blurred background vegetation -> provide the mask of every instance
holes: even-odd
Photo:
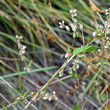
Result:
[[[15,88],[20,92],[22,87],[22,83],[24,79],[24,75],[11,76],[12,73],[23,71],[24,64],[20,59],[17,46],[16,35],[23,36],[22,42],[27,46],[26,52],[27,62],[33,61],[30,69],[38,69],[42,67],[58,66],[58,69],[62,65],[65,60],[60,58],[61,55],[66,53],[67,51],[66,47],[68,46],[71,47],[73,39],[72,32],[68,32],[59,28],[59,22],[64,20],[66,24],[71,23],[71,17],[69,11],[71,9],[77,9],[77,14],[78,14],[77,18],[79,22],[83,24],[84,28],[84,33],[86,42],[91,41],[93,31],[95,31],[94,21],[88,0],[0,0],[0,75],[2,76],[10,74],[10,76],[4,79],[7,81]],[[69,77],[70,78],[65,78],[66,80],[59,81],[56,79],[57,83],[53,83],[50,87],[48,91],[52,93],[52,91],[56,91],[59,98],[58,102],[50,102],[42,100],[33,104],[41,110],[68,110],[73,108],[74,104],[76,104],[71,97],[73,94],[69,96],[66,96],[66,91],[73,88],[72,82],[73,78]],[[29,74],[27,77],[27,81],[25,90],[31,92],[37,90],[41,86],[45,84],[55,71],[56,70],[48,70],[42,70],[42,72],[34,72],[34,74]],[[8,99],[13,99],[9,101],[11,102],[16,95],[15,91],[10,90],[10,87],[3,83],[4,84],[0,84],[0,93]],[[109,0],[94,0],[94,2],[102,11],[110,7],[110,3]],[[76,40],[75,45],[77,47],[82,45],[82,39],[80,34]],[[3,97],[0,97],[0,104],[2,105],[9,104]],[[17,105],[18,109],[21,110],[25,103],[23,105],[22,103]],[[95,13],[98,23],[98,25],[102,25],[101,21],[98,19],[98,15]],[[104,20],[106,15],[101,14]],[[91,105],[88,103],[87,108]],[[30,108],[30,110],[34,110],[34,108]],[[93,107],[93,105],[90,106]]]

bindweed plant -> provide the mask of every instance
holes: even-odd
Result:
[[[23,108],[26,109],[34,102],[41,99],[47,100],[47,98],[50,102],[52,99],[57,100],[58,100],[57,96],[55,91],[51,94],[47,92],[48,87],[56,76],[63,77],[65,71],[69,71],[69,74],[75,77],[76,79],[76,84],[74,84],[73,90],[69,91],[68,89],[67,94],[68,97],[69,93],[74,93],[79,89],[77,88],[81,88],[82,91],[80,92],[79,97],[78,96],[79,101],[75,107],[72,108],[76,110],[78,110],[79,109],[79,105],[78,107],[76,106],[81,104],[80,109],[83,110],[85,104],[90,96],[91,94],[92,96],[96,95],[97,100],[102,104],[102,108],[105,108],[106,110],[110,107],[108,103],[105,103],[105,106],[104,103],[104,102],[108,101],[110,97],[109,96],[110,91],[109,87],[110,85],[109,81],[110,75],[109,76],[110,71],[109,69],[110,65],[109,60],[110,62],[110,40],[109,36],[110,32],[110,8],[105,10],[105,13],[107,17],[106,21],[105,21],[103,26],[99,26],[93,34],[93,39],[89,42],[85,42],[83,30],[83,25],[77,21],[77,11],[76,9],[72,10],[70,10],[70,13],[72,18],[71,23],[68,24],[70,25],[65,25],[65,21],[59,22],[60,28],[65,29],[68,31],[72,31],[73,35],[73,42],[71,48],[67,46],[67,48],[68,52],[65,55],[66,60],[63,65],[59,68],[47,82],[47,83],[38,90],[29,95],[25,97],[25,95],[23,96],[18,97],[17,100],[22,101],[29,97],[31,97],[31,101]],[[21,42],[22,36],[19,37],[17,34],[16,38],[17,38],[19,53],[20,56],[22,61],[24,61],[26,66],[25,65],[24,69],[26,72],[25,80],[24,83],[23,87],[24,87],[25,87],[27,72],[30,72],[30,66],[32,62],[32,60],[27,66],[26,60],[24,55],[25,53],[26,46],[21,44]],[[75,40],[79,35],[79,31],[81,31],[83,44],[81,47],[77,48],[73,48],[74,46]],[[78,69],[79,71],[81,65],[84,67],[85,73],[84,77],[78,77]],[[73,65],[70,68],[66,69],[65,70],[66,66],[70,63]],[[100,82],[104,84],[104,88],[102,89],[100,89],[101,85]],[[104,94],[107,96],[103,98],[102,95]],[[86,79],[89,83],[87,85],[86,81]],[[23,95],[24,88],[23,88],[22,92]],[[84,102],[84,98],[86,99]],[[84,96],[86,95],[87,98]]]

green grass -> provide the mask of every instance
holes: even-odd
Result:
[[[63,20],[66,22],[64,23],[72,22],[71,17],[69,11],[71,9],[77,9],[78,18],[78,22],[82,23],[84,27],[84,33],[86,42],[90,42],[92,38],[92,32],[96,30],[94,24],[94,23],[89,4],[87,0],[50,0],[51,2],[51,6],[49,6],[48,1],[49,0],[1,0],[0,3],[0,50],[0,63],[1,77],[11,82],[11,80],[16,79],[17,85],[12,85],[21,90],[22,92],[22,79],[21,75],[25,75],[25,71],[23,71],[24,63],[20,61],[20,56],[18,52],[16,37],[16,35],[23,36],[23,38],[22,43],[26,45],[26,58],[27,56],[26,62],[29,63],[32,59],[32,69],[29,75],[37,72],[40,75],[41,72],[46,75],[47,78],[50,78],[53,74],[53,69],[57,69],[60,65],[56,66],[54,62],[54,58],[56,59],[61,57],[62,53],[66,53],[67,51],[66,47],[71,47],[73,41],[72,32],[68,32],[59,28],[59,22]],[[54,79],[56,80],[65,87],[72,90],[72,87],[68,85],[68,83],[64,81],[60,80],[59,81],[57,77]],[[85,90],[83,95],[85,95],[98,75],[98,73],[97,73],[90,82],[86,89]],[[103,10],[107,8],[106,5],[102,4],[101,5],[102,1],[97,1],[97,4],[99,8]],[[82,50],[79,48],[73,51],[73,53],[80,53],[79,50],[82,52],[87,50],[88,48],[83,47]],[[34,87],[36,83],[41,83],[42,86],[42,81],[46,83],[49,80],[45,79],[46,80],[42,79],[41,82],[36,80],[32,81],[30,78],[29,80],[35,83]],[[108,64],[108,62],[104,60],[99,61],[99,62],[104,64]],[[46,108],[46,104],[42,101],[41,100],[41,105],[44,106],[44,110]],[[76,46],[82,46],[81,42],[77,42]],[[81,32],[79,32],[79,38],[77,39],[82,39],[81,34]],[[103,3],[109,2],[109,0],[102,0],[105,2]],[[75,79],[76,74],[72,74],[74,79]],[[78,74],[78,75],[79,80],[82,76]],[[32,92],[29,86],[26,87]],[[104,18],[105,18],[103,14],[102,16]],[[96,46],[93,50],[97,48]],[[60,93],[60,89],[58,87],[59,91]],[[52,41],[55,40],[55,42]],[[51,39],[48,38],[50,37]],[[64,92],[66,91],[61,91]]]
[[[27,73],[30,74],[28,73],[32,74],[32,73],[44,71],[45,72],[47,70],[56,69],[58,67],[54,66],[52,67],[42,68],[38,69],[34,69]],[[26,73],[25,71],[20,71],[22,72],[13,73],[6,75],[1,76],[2,78],[6,78],[15,76],[22,75]]]

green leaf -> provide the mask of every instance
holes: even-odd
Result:
[[[87,50],[88,49],[92,47],[92,45],[88,45],[90,46],[86,46],[78,48],[73,50],[73,54],[82,53],[82,52],[86,52]]]
[[[26,94],[30,91],[26,91],[23,95],[23,97],[27,95]]]
[[[32,63],[32,59],[28,65],[28,67],[30,67]]]
[[[72,73],[73,78],[76,78],[76,74],[78,79],[79,77],[80,79],[80,74],[78,74]]]
[[[74,110],[80,110],[81,104],[79,102],[77,105],[72,108]]]
[[[3,105],[2,104],[3,110],[7,110],[7,108]]]
[[[110,97],[110,94],[108,97],[107,94],[103,94],[98,97],[103,98],[105,98]],[[92,96],[95,98],[97,98],[97,95],[95,94]]]
[[[75,106],[74,108],[73,106],[73,110],[78,110],[79,108],[79,106]]]
[[[67,45],[67,49],[69,53],[71,50]]]
[[[20,92],[15,88],[14,87],[15,92],[19,94],[17,95],[20,95]]]
[[[96,63],[108,64],[108,61],[106,60],[100,60]]]
[[[91,47],[86,50],[86,52],[90,52],[95,50],[99,47],[93,46],[95,47]]]

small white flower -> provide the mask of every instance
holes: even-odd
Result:
[[[109,47],[106,46],[103,48],[107,49]]]
[[[65,55],[65,58],[68,58],[69,54],[69,53],[68,51]]]
[[[71,75],[73,73],[71,69],[69,72]]]
[[[95,30],[93,33],[93,35],[94,37],[97,33]]]
[[[64,55],[63,53],[60,57],[61,60],[64,56]]]
[[[16,38],[19,39],[19,36],[17,35],[16,34]]]
[[[107,40],[110,38],[106,37]]]
[[[98,32],[98,36],[101,36],[100,32],[99,34]]]
[[[59,72],[59,77],[62,77],[63,76],[63,72],[61,72],[63,71]]]
[[[75,9],[74,8],[73,13],[76,13],[77,10]]]
[[[21,48],[22,46],[22,45],[19,41],[18,43],[18,48]]]
[[[101,52],[101,49],[98,49],[98,52]]]
[[[25,52],[25,50],[23,49],[21,51],[23,55]]]
[[[26,49],[26,46],[24,45],[22,45],[22,49]]]
[[[77,13],[75,13],[74,16],[77,16]]]
[[[70,13],[76,13],[77,10],[75,9],[72,10],[71,8]]]
[[[65,26],[64,23],[64,21],[58,23],[61,25],[58,27],[63,28]]]
[[[83,26],[80,22],[79,24],[81,31],[83,28]]]
[[[29,68],[27,68],[27,72],[30,72],[32,70]]]
[[[21,36],[18,38],[22,39],[24,37]]]
[[[88,69],[91,69],[91,65],[88,65]]]
[[[105,12],[108,12],[109,10],[110,9],[105,9]]]
[[[21,97],[17,97],[17,100],[21,100],[23,98]]]
[[[76,68],[79,69],[79,64],[78,65],[77,63]]]
[[[55,93],[57,92],[53,91],[53,95],[57,94]]]
[[[52,100],[52,96],[50,96],[48,100],[51,101]]]
[[[72,9],[68,12],[72,13],[73,10]]]
[[[106,12],[106,15],[108,15],[108,12]]]
[[[57,96],[56,98],[55,96],[55,100],[58,100]]]

